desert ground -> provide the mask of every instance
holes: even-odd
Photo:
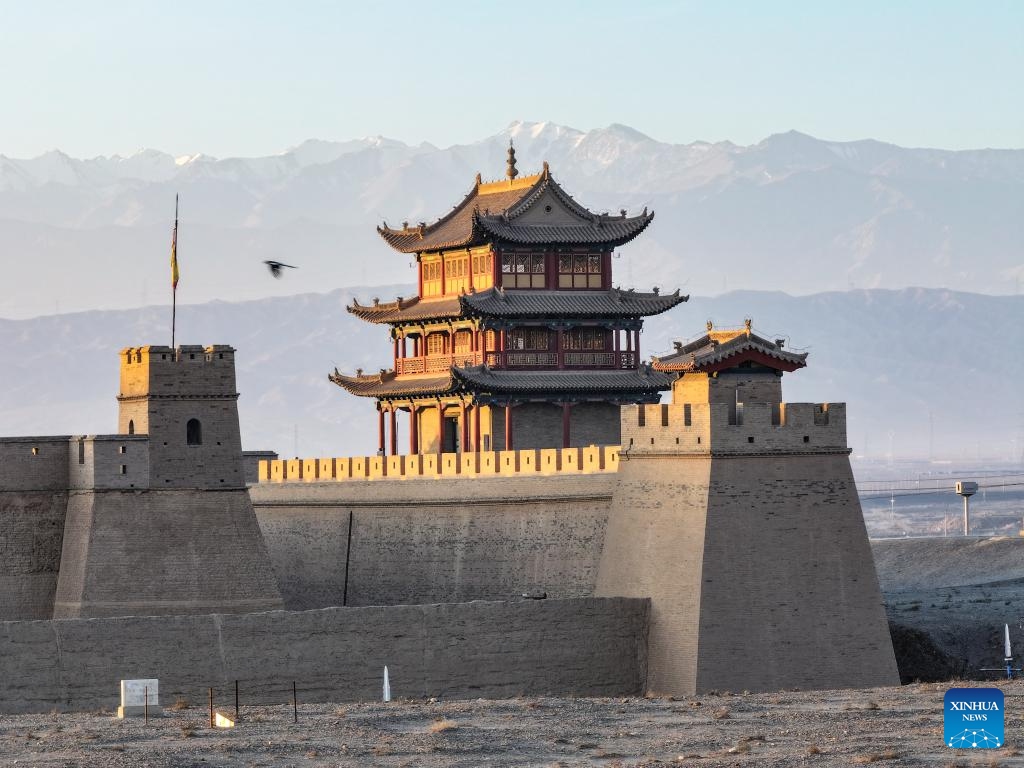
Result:
[[[1004,625],[1009,625],[1014,654],[1019,659],[1024,657],[1024,537],[960,537],[873,541],[872,549],[904,683],[917,679],[941,681],[952,676],[983,679],[988,676],[980,668],[1002,665]],[[901,628],[923,633],[927,640],[916,634],[906,635]]]
[[[1024,681],[1005,681],[979,667],[1001,665],[1003,623],[1009,623],[1019,657],[1024,647],[1024,539],[1004,538],[898,540],[873,543],[874,555],[905,679],[937,680],[895,688],[843,691],[795,691],[754,694],[727,692],[677,699],[655,697],[602,699],[528,698],[494,701],[403,700],[387,703],[301,704],[296,724],[287,691],[275,705],[244,706],[236,729],[212,730],[202,694],[193,701],[166,702],[161,718],[118,720],[112,711],[0,716],[0,766],[155,766],[547,766],[846,766],[866,764],[924,766],[1024,766]],[[942,698],[949,687],[998,685],[1006,695],[1006,747],[998,750],[952,750],[942,744]],[[951,677],[973,678],[971,682],[950,682]]]
[[[5,716],[0,719],[0,765],[115,768],[122,766],[483,766],[819,766],[823,768],[868,764],[911,766],[1024,766],[1024,681],[996,682],[1006,695],[1006,748],[995,750],[953,750],[942,744],[942,701],[949,684],[916,684],[899,688],[758,694],[726,693],[681,698],[531,699],[450,701],[407,700],[384,703],[299,705],[297,724],[290,705],[242,707],[240,723],[234,729],[210,729],[207,709],[202,705],[170,707],[160,718],[119,720],[110,712]]]

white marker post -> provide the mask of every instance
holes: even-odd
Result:
[[[141,679],[139,680],[121,680],[121,702],[117,712],[118,718],[137,716],[160,715],[162,711],[159,705],[158,679]]]
[[[383,674],[383,700],[385,703],[391,701],[391,690],[389,680],[389,675],[387,666],[385,666]]]

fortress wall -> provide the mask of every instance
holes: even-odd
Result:
[[[54,708],[77,710],[116,706],[120,678],[159,678],[161,701],[166,706],[180,696],[198,705],[206,700],[207,688],[214,685],[222,703],[238,679],[243,703],[283,703],[290,700],[292,680],[297,682],[299,702],[374,700],[380,698],[382,669],[387,664],[394,697],[508,697],[520,695],[620,696],[641,694],[645,675],[648,601],[642,599],[586,599],[327,609],[294,613],[144,617],[0,623],[0,712],[47,712]]]
[[[48,490],[63,492],[68,486],[69,436],[48,437],[0,437],[0,492],[17,490],[34,491]]]
[[[145,435],[100,435],[96,436],[83,436],[71,439],[69,449],[69,488],[79,490],[98,488],[147,488],[149,484],[149,441]]]
[[[761,454],[775,452],[807,453],[828,450],[846,453],[846,403],[785,403],[749,402],[736,405],[734,411],[728,403],[695,403],[624,406],[621,413],[623,447],[632,455],[643,454],[688,453]]]
[[[54,594],[59,568],[67,500],[69,441],[68,436],[48,437],[16,437],[0,438],[0,620],[49,618],[52,613]]]
[[[637,455],[624,457],[615,491],[595,594],[651,597],[649,691],[681,695],[711,690],[765,690],[858,687],[899,684],[883,605],[848,457],[825,449],[817,454],[706,456]]]
[[[136,490],[75,491],[70,494],[53,615],[58,618],[143,614],[154,615],[211,611],[242,612],[283,607],[269,564],[269,560],[246,491],[179,490],[168,491]]]
[[[342,604],[363,605],[501,599],[534,591],[546,592],[550,597],[578,597],[593,593],[615,473],[542,475],[535,471],[528,475],[451,477],[442,483],[433,478],[337,482],[260,483],[249,490],[287,608],[302,609]],[[535,461],[546,452],[533,451]]]
[[[898,675],[883,602],[852,472],[847,455],[811,456],[731,458],[715,460],[711,469],[704,558],[697,690],[779,690],[788,688],[817,689],[898,685]],[[737,659],[757,659],[755,664],[736,664]]]
[[[67,501],[67,491],[20,491],[0,490],[0,621],[49,618],[52,614],[55,590],[59,571]]]
[[[613,445],[617,447],[621,442],[620,433],[619,406],[611,403],[581,403],[572,407],[571,412],[570,443],[575,446],[602,445]]]
[[[647,689],[653,693],[693,693],[696,689],[699,616],[701,608],[701,571],[703,564],[711,457],[696,457],[685,460],[623,460],[613,498],[614,510],[610,516],[595,591],[598,596],[652,596]]]

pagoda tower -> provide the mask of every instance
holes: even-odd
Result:
[[[656,403],[675,377],[640,361],[639,337],[644,317],[659,314],[689,299],[679,293],[639,292],[612,287],[612,251],[641,234],[655,216],[645,208],[638,216],[597,214],[579,204],[552,178],[546,161],[540,173],[523,177],[518,175],[514,148],[509,147],[506,179],[484,183],[478,173],[472,189],[452,211],[432,224],[377,227],[382,238],[398,252],[414,256],[418,267],[418,296],[367,306],[354,302],[347,311],[368,322],[390,326],[394,365],[373,374],[344,375],[336,369],[329,379],[355,395],[377,400],[379,453],[398,454],[399,411],[405,413],[409,454],[584,446],[620,443],[619,405]]]

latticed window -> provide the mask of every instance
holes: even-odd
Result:
[[[507,348],[511,350],[545,350],[549,349],[551,332],[545,328],[520,328],[508,332],[507,337]]]
[[[435,355],[444,354],[446,351],[447,334],[443,333],[432,333],[427,336],[427,355]]]
[[[455,333],[454,340],[454,348],[457,353],[468,352],[471,346],[471,333],[467,330],[460,330]]]
[[[502,254],[502,286],[506,288],[545,288],[545,256],[541,254],[512,254]]]
[[[565,349],[570,350],[604,350],[606,347],[606,330],[598,328],[577,328],[565,332],[563,336],[563,344]]]
[[[468,289],[469,256],[465,255],[455,257],[451,256],[445,257],[445,294],[458,293]]]
[[[423,291],[423,296],[436,296],[442,294],[441,273],[441,264],[440,259],[435,259],[428,261],[424,261],[421,266],[422,271]]]
[[[602,288],[602,254],[560,254],[558,261],[558,288]]]
[[[492,255],[490,252],[475,254],[472,257],[472,270],[474,275],[483,274],[490,274],[493,268]]]
[[[446,277],[455,279],[466,277],[468,268],[468,257],[463,257],[453,258],[449,257],[446,261]]]

